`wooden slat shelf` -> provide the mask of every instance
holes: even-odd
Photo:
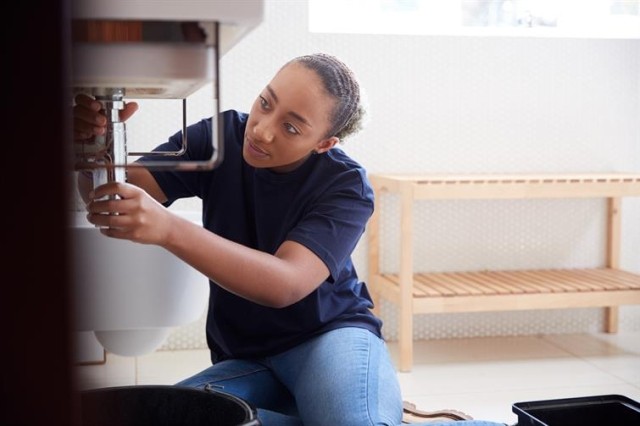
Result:
[[[429,298],[446,298],[462,296],[519,295],[546,293],[555,293],[559,294],[593,292],[635,291],[640,290],[640,275],[618,270],[604,269],[508,271],[461,272],[441,273],[420,273],[414,275],[413,280],[412,297],[416,299]],[[383,274],[377,275],[379,279],[392,286],[390,290],[396,294],[389,293],[390,298],[399,298],[399,286],[400,280],[397,274]],[[640,291],[637,297],[629,302],[640,303]],[[609,301],[604,301],[594,306],[607,306]],[[506,306],[505,310],[514,309]]]
[[[400,371],[409,371],[412,364],[413,315],[424,313],[494,311],[590,307],[604,307],[606,311],[606,332],[617,332],[618,305],[640,304],[640,275],[619,269],[621,226],[620,208],[621,197],[640,196],[640,173],[574,173],[570,174],[469,174],[465,175],[437,174],[405,175],[399,174],[370,174],[377,201],[384,192],[399,193],[401,210],[400,227],[400,271],[395,274],[381,273],[379,260],[380,228],[381,224],[379,209],[375,210],[368,227],[369,267],[369,281],[377,310],[381,297],[399,306],[399,321]],[[605,268],[585,269],[455,272],[425,273],[415,272],[412,242],[414,218],[413,204],[417,200],[530,199],[542,198],[606,198],[608,209],[606,228],[607,232]]]

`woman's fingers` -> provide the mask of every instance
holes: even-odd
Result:
[[[101,185],[94,189],[90,195],[92,199],[92,204],[94,204],[94,208],[101,208],[105,205],[102,203],[108,203],[117,201],[119,200],[113,200],[99,201],[105,197],[111,197],[116,196],[123,200],[135,198],[144,194],[143,190],[131,184],[120,182],[112,182]]]
[[[139,188],[127,183],[113,182],[97,187],[91,195],[92,200],[87,204],[87,217],[88,221],[101,229],[102,233],[113,238],[126,239],[138,242],[155,244],[162,240],[164,234],[161,226],[157,226],[159,218],[158,214],[163,212],[161,205]]]
[[[85,141],[97,135],[102,135],[106,132],[107,118],[102,112],[102,104],[89,96],[85,94],[78,94],[75,98],[75,104],[73,107],[73,130],[74,140],[81,141]],[[135,102],[127,102],[120,114],[120,120],[125,121],[133,115],[138,109],[138,104]]]
[[[112,215],[129,215],[134,211],[137,204],[133,199],[127,199],[129,200],[115,198],[117,199],[99,199],[90,201],[87,205],[87,212],[92,215],[101,215],[105,216]]]
[[[100,231],[105,236],[112,238],[128,240],[133,240],[130,231],[125,229],[109,227],[110,228],[101,228]]]
[[[120,112],[120,119],[121,121],[125,121],[133,115],[138,109],[138,104],[135,102],[126,102],[125,105],[124,109]]]
[[[78,104],[73,107],[73,123],[74,139],[88,139],[96,135],[100,135],[104,133],[106,129],[107,120],[105,116],[101,114],[97,111],[84,105]]]
[[[94,98],[84,93],[78,93],[74,98],[75,104],[78,105],[82,105],[86,107],[91,108],[95,110],[99,110],[100,108],[100,103],[94,99]]]

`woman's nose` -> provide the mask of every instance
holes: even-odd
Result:
[[[253,127],[253,131],[254,135],[262,141],[268,143],[273,142],[274,136],[274,132],[270,129],[273,127],[269,125],[269,123],[263,120],[258,123]]]

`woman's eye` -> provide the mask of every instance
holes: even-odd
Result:
[[[259,100],[261,107],[267,109],[269,106],[269,104],[265,98],[261,96],[259,96]]]
[[[285,128],[288,133],[296,135],[299,134],[298,130],[292,125],[288,123],[285,123]]]

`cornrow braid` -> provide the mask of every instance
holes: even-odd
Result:
[[[325,89],[336,101],[331,120],[332,125],[326,137],[336,136],[342,141],[363,128],[363,120],[366,113],[365,109],[361,102],[360,86],[352,70],[344,63],[335,57],[324,53],[317,53],[297,57],[288,62],[285,66],[292,63],[300,64],[317,73],[321,80]]]

